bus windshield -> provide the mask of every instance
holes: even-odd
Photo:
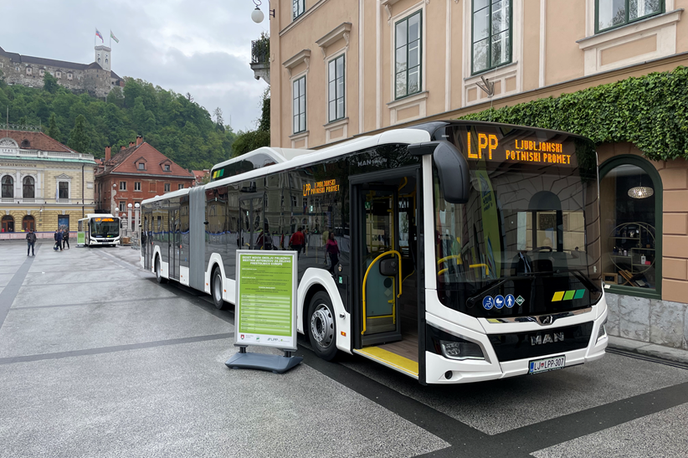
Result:
[[[471,185],[466,203],[449,203],[444,199],[440,174],[434,173],[434,205],[438,295],[444,305],[474,316],[485,317],[521,316],[560,312],[590,307],[601,298],[599,265],[599,235],[593,229],[598,219],[597,161],[593,143],[581,138],[561,133],[500,126],[482,126],[478,123],[469,127],[457,125],[444,128],[438,139],[451,141],[467,160]]]
[[[113,218],[94,218],[91,222],[91,226],[90,231],[92,237],[111,238],[119,236],[119,223],[117,219]]]

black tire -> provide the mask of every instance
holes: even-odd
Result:
[[[314,295],[310,302],[308,310],[308,319],[306,323],[308,336],[314,353],[321,358],[327,361],[331,361],[337,355],[336,338],[336,329],[335,316],[332,304],[328,294],[321,291]]]
[[[161,266],[160,257],[156,255],[154,267],[155,265],[155,271],[156,279],[159,284],[165,283],[167,281],[163,276],[162,278],[161,270]]]
[[[223,286],[222,277],[220,269],[216,268],[213,271],[211,279],[211,294],[215,307],[220,310],[224,309],[226,304],[223,299],[222,294],[223,290]]]

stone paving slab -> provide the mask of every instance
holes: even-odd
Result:
[[[447,443],[305,365],[301,365],[282,375],[262,371],[230,370],[223,364],[236,350],[229,339],[216,341],[9,365],[0,369],[0,440],[2,457],[190,457],[240,456],[245,457],[320,457],[329,456],[410,457],[448,447]],[[248,349],[262,352],[266,349]]]
[[[401,379],[396,372],[383,367],[371,365],[354,358],[348,358],[345,365],[373,379],[485,433],[493,435],[606,404],[688,381],[688,371],[682,368],[666,367],[650,361],[635,361],[632,370],[628,366],[626,357],[608,353],[602,360],[553,372],[512,378],[475,384],[442,386],[430,386],[418,391],[416,381]],[[523,397],[531,400],[526,406],[522,401]],[[607,380],[616,380],[612,386]],[[493,418],[501,418],[496,423]]]
[[[676,407],[610,428],[530,454],[537,458],[567,458],[571,457],[602,458],[617,457],[636,458],[659,457],[688,457],[688,437],[685,433],[685,427],[688,423],[688,405],[684,404]],[[656,433],[663,430],[662,434]]]

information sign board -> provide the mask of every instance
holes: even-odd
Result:
[[[296,350],[296,313],[297,257],[295,251],[238,250],[236,270],[236,308],[235,312],[236,344],[240,346],[256,345],[274,347],[286,350]]]

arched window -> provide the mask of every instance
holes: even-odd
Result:
[[[14,198],[14,180],[10,175],[6,175],[2,177],[1,183],[2,189],[1,194],[2,192],[2,198]]]
[[[663,190],[660,176],[655,168],[646,160],[637,156],[626,155],[614,157],[600,166],[600,200],[602,219],[601,223],[602,267],[606,283],[619,293],[648,297],[659,297],[661,288],[662,230],[662,198]]]
[[[1,224],[1,228],[2,232],[14,232],[14,219],[12,216],[6,215],[2,217]]]
[[[27,233],[30,229],[35,231],[35,219],[34,217],[30,215],[25,215],[22,221],[22,230]]]
[[[35,181],[33,177],[28,176],[23,179],[23,198],[35,198]]]

